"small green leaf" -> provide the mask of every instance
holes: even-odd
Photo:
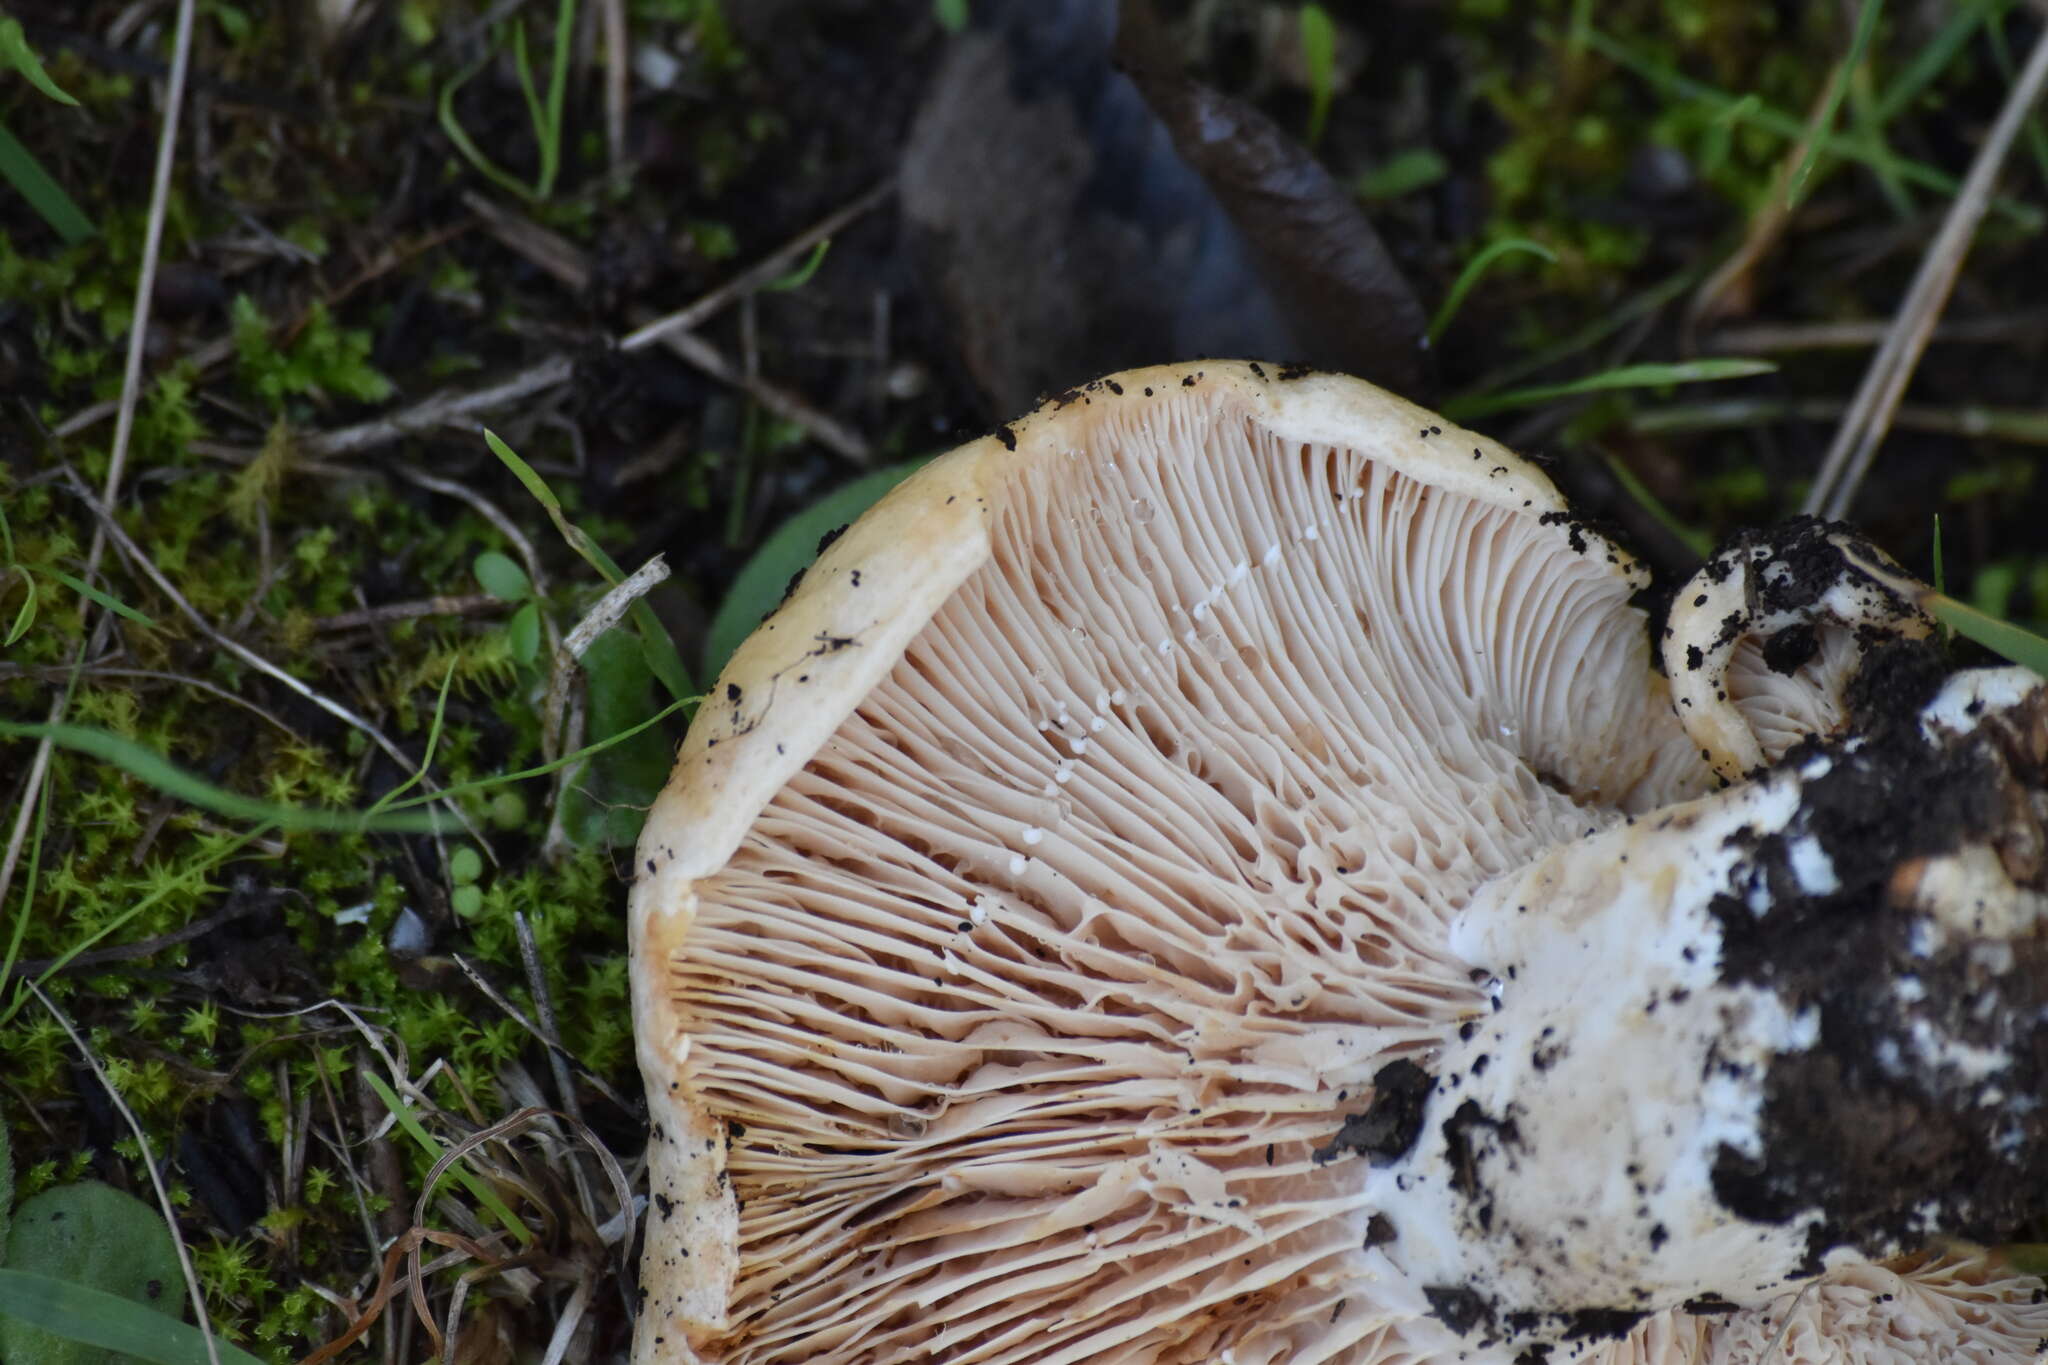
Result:
[[[1358,177],[1353,186],[1356,193],[1365,199],[1377,201],[1396,198],[1436,183],[1448,175],[1448,165],[1440,154],[1429,148],[1414,148],[1400,152]]]
[[[7,1240],[6,1259],[10,1269],[93,1291],[123,1306],[103,1310],[135,1317],[148,1333],[139,1342],[160,1338],[166,1317],[178,1319],[184,1310],[183,1273],[170,1234],[158,1212],[129,1195],[95,1180],[50,1189],[25,1201],[16,1212]],[[17,1305],[0,1302],[0,1359],[38,1362],[42,1365],[107,1365],[106,1346],[133,1354],[135,1345],[103,1343],[85,1334],[99,1325],[99,1313],[49,1322],[21,1313]]]
[[[78,101],[58,86],[48,74],[38,55],[29,44],[20,23],[11,17],[0,18],[0,69],[11,68],[18,71],[46,96],[63,104],[76,106]]]
[[[486,427],[482,434],[488,447],[520,481],[530,494],[553,516],[559,517],[562,511],[560,502],[544,479],[500,438]]]
[[[541,641],[541,621],[538,605],[529,602],[515,613],[507,628],[509,644],[514,657],[520,664],[531,664],[538,657]]]
[[[451,891],[450,906],[454,913],[463,918],[472,918],[481,910],[483,901],[483,891],[473,883],[456,887]]]
[[[715,678],[733,651],[779,603],[791,581],[816,557],[821,537],[856,518],[924,462],[918,459],[875,471],[831,493],[783,523],[760,546],[732,584],[711,625],[705,646],[704,677]]]
[[[1772,362],[1743,358],[1719,358],[1677,363],[1650,363],[1618,367],[1565,383],[1489,393],[1445,403],[1444,414],[1462,422],[1511,408],[1534,406],[1557,399],[1593,392],[1734,379],[1774,372],[1778,367]]]
[[[507,602],[524,601],[531,593],[531,584],[524,570],[508,556],[496,551],[486,551],[478,554],[473,562],[473,571],[480,586],[490,595]]]
[[[483,870],[482,858],[474,847],[465,844],[457,847],[450,854],[448,868],[451,881],[458,886],[466,885],[477,881]]]
[[[24,589],[24,598],[4,639],[0,641],[0,645],[11,645],[21,638],[32,625],[36,617],[39,597],[34,576],[24,570],[21,575]]]
[[[969,0],[933,0],[933,13],[936,21],[947,33],[957,33],[964,30],[969,20]]]

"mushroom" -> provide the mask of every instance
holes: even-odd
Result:
[[[837,538],[729,665],[700,710],[642,834],[631,903],[635,1028],[653,1124],[637,1362],[1310,1362],[1756,1359],[1774,1337],[1785,1361],[2007,1361],[2048,1335],[2040,1282],[1942,1235],[1997,1241],[2022,1222],[2043,1144],[2048,687],[2015,668],[1944,676],[1897,571],[1842,528],[1808,525],[1738,545],[1687,588],[1662,640],[1672,680],[1655,669],[1638,565],[1572,516],[1541,472],[1499,445],[1359,381],[1290,367],[1203,361],[1095,381],[928,465]],[[1776,637],[1801,628],[1816,641],[1794,667]]]

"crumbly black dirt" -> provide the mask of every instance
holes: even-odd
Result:
[[[1800,814],[1785,832],[1751,839],[1738,884],[1712,906],[1725,931],[1724,978],[1772,989],[1790,1010],[1819,1010],[1821,1042],[1775,1061],[1767,1078],[1762,1155],[1752,1158],[1725,1147],[1714,1170],[1715,1193],[1739,1217],[1774,1224],[1816,1207],[1824,1212],[1806,1271],[1815,1274],[1827,1249],[1848,1244],[1876,1257],[1921,1245],[1933,1231],[1985,1242],[2009,1241],[2039,1207],[2038,1171],[2048,1152],[2048,1115],[2003,1100],[2048,1091],[2048,939],[1978,937],[1955,925],[1943,941],[1905,899],[1928,859],[1987,842],[2015,881],[2037,891],[2047,884],[2048,698],[1986,722],[1965,738],[1930,744],[1911,723],[1930,685],[1925,651],[1901,647],[1880,653],[1873,676],[1857,681],[1867,739],[1857,747],[1807,745],[1786,762],[1795,769],[1824,754],[1833,767],[1804,784]],[[1807,837],[1819,843],[1840,884],[1823,896],[1805,892],[1792,865],[1792,844]],[[2010,1058],[1990,1079],[1942,1057]],[[1754,915],[1745,903],[1758,879],[1769,890],[1769,911]]]
[[[1320,1165],[1351,1152],[1367,1156],[1376,1167],[1390,1164],[1408,1155],[1422,1131],[1425,1106],[1434,1084],[1432,1077],[1411,1061],[1401,1058],[1381,1068],[1374,1076],[1374,1098],[1365,1113],[1348,1117],[1333,1141],[1313,1154]]]

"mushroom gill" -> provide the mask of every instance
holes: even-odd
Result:
[[[1569,515],[1544,478],[1512,453],[1355,380],[1210,362],[1113,376],[934,463],[847,532],[733,662],[698,717],[643,838],[634,902],[636,1026],[656,1124],[639,1362],[1348,1362],[1477,1357],[1545,1336],[1495,1321],[1521,1300],[1500,1299],[1477,1330],[1401,1259],[1394,1129],[1444,1122],[1455,1055],[1511,992],[1457,936],[1473,908],[1585,840],[1628,846],[1633,816],[1709,796],[1718,779],[1651,664],[1635,566]],[[1831,1279],[1802,1303],[1806,1332],[1856,1317],[1897,1336],[1920,1297],[1996,1303],[1983,1332],[2048,1329],[2048,1314],[2011,1311],[1991,1272],[1930,1263],[1886,1304],[1851,1304],[1863,1281]],[[1765,1308],[1717,1316],[1637,1315],[1581,1340],[1621,1360],[1697,1359],[1772,1319]],[[1412,1214],[1411,1243],[1439,1216],[1449,1238],[1472,1216],[1462,1205]],[[1770,713],[1782,729],[1837,712],[1788,702]],[[1464,1198],[1416,1170],[1420,1200]]]

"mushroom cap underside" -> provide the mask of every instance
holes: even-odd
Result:
[[[1487,1004],[1443,932],[1477,886],[1566,841],[1715,784],[1650,663],[1636,566],[1568,513],[1543,474],[1499,445],[1356,380],[1274,366],[1204,361],[1101,379],[930,464],[844,533],[733,659],[698,715],[642,837],[632,898],[636,1029],[654,1124],[639,1361],[1378,1361],[1443,1345],[1419,1288],[1375,1280],[1365,1261],[1372,1221],[1356,1170],[1320,1159],[1390,1059],[1431,1048]],[[1646,1344],[1740,1338],[1735,1319],[1653,1318],[1613,1347],[1617,1359],[1695,1359]],[[1811,1311],[1847,1311],[1825,1285]]]

